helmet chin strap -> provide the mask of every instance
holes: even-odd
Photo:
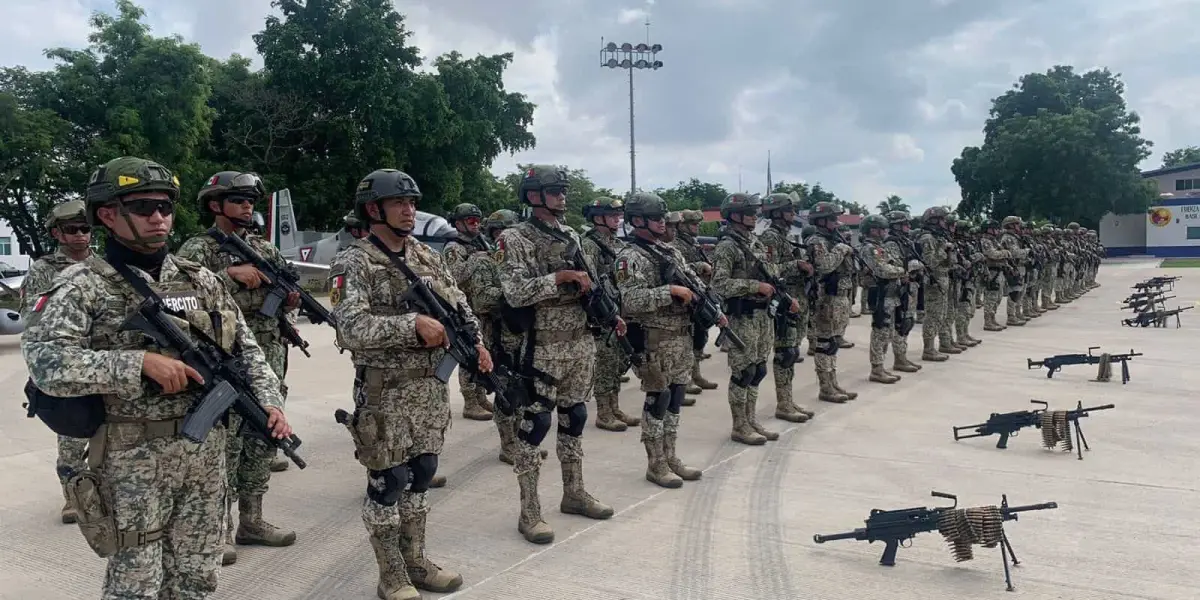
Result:
[[[565,202],[562,208],[552,208],[548,205],[544,191],[539,190],[538,194],[542,201],[541,207],[552,213],[556,217],[560,219],[566,214],[567,210]]]
[[[114,235],[123,243],[133,249],[145,251],[147,253],[152,253],[157,250],[149,246],[152,244],[164,243],[168,240],[166,235],[152,236],[144,237],[139,234],[138,229],[131,218],[131,214],[123,203],[119,202],[117,204],[119,212],[126,222],[129,227],[132,239],[127,239]]]

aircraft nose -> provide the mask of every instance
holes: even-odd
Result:
[[[24,329],[24,323],[19,313],[15,311],[4,309],[0,309],[0,335],[14,335],[22,333]]]

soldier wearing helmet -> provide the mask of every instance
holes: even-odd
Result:
[[[864,291],[871,320],[871,331],[869,357],[871,368],[869,380],[885,384],[892,384],[900,381],[901,377],[887,371],[884,364],[889,344],[896,335],[898,324],[902,319],[902,294],[907,294],[907,276],[910,268],[900,256],[889,251],[884,244],[890,225],[888,219],[880,215],[868,215],[861,223],[862,244],[859,253],[864,266],[863,277]]]
[[[52,287],[55,277],[64,269],[91,256],[90,237],[91,227],[87,224],[85,203],[80,199],[59,204],[53,208],[45,226],[58,245],[55,251],[39,258],[31,263],[18,292],[21,303],[20,313],[23,320],[28,321],[35,301]],[[67,496],[66,484],[72,476],[85,468],[87,440],[58,435],[58,448],[56,471],[66,500]],[[61,522],[68,524],[76,522],[76,512],[67,499],[61,511]]]
[[[943,207],[936,206],[928,208],[922,215],[923,232],[917,240],[929,279],[924,298],[925,312],[922,329],[923,349],[921,360],[939,362],[948,360],[948,354],[958,354],[963,351],[952,344],[951,313],[952,292],[950,272],[954,264],[954,246],[949,239],[949,232],[946,222],[949,217],[949,211]]]
[[[853,346],[843,338],[850,317],[854,279],[857,274],[857,258],[853,249],[839,231],[839,216],[845,213],[842,207],[830,202],[819,202],[808,212],[807,221],[815,227],[815,233],[805,240],[809,258],[816,269],[816,303],[813,320],[813,331],[817,342],[811,346],[814,351],[814,368],[819,384],[819,400],[840,403],[855,399],[858,393],[844,390],[838,382],[836,355],[840,348]]]
[[[681,220],[674,228],[674,239],[667,243],[680,253],[693,270],[706,282],[711,282],[712,270],[711,262],[698,242],[700,224],[704,221],[704,213],[699,210],[682,210],[680,214]],[[703,376],[699,368],[699,361],[709,356],[704,353],[708,340],[708,331],[693,327],[692,336],[694,358],[692,372],[692,384],[687,390],[690,395],[705,390],[717,389],[718,385]],[[695,398],[685,398],[684,406],[695,405]]]
[[[446,244],[441,254],[456,283],[464,292],[470,301],[470,294],[463,288],[469,273],[466,268],[469,257],[479,253],[490,257],[493,250],[487,237],[479,234],[484,215],[479,207],[469,203],[461,203],[454,207],[446,218],[456,230],[457,236]],[[488,421],[493,419],[495,408],[487,398],[484,388],[473,381],[473,376],[466,369],[457,369],[461,393],[464,399],[462,416],[467,419],[481,421]]]
[[[514,468],[520,488],[521,511],[517,529],[532,543],[549,543],[554,532],[542,517],[537,485],[541,464],[538,448],[551,430],[554,411],[557,415],[556,449],[562,472],[563,490],[560,512],[608,520],[614,509],[593,497],[585,488],[582,467],[584,457],[581,438],[587,422],[586,404],[593,382],[596,345],[583,304],[596,283],[570,259],[568,251],[582,243],[578,235],[559,220],[565,215],[569,181],[565,170],[551,165],[533,165],[526,170],[517,189],[519,201],[532,207],[532,217],[501,233],[497,255],[504,297],[510,308],[505,323],[528,336],[521,370],[533,379],[531,403],[522,411]],[[624,335],[624,323],[618,319],[617,333]],[[595,263],[586,265],[595,273]]]
[[[1047,222],[1035,231],[1035,235],[1043,254],[1044,260],[1039,283],[1040,295],[1038,307],[1042,312],[1057,310],[1059,305],[1054,302],[1055,284],[1057,275],[1060,271],[1063,258],[1056,242],[1054,234],[1054,226]]]
[[[270,296],[271,285],[266,274],[221,246],[225,236],[238,236],[265,260],[284,270],[292,269],[275,245],[252,231],[254,205],[266,197],[265,187],[257,174],[223,170],[207,178],[197,195],[201,215],[210,214],[213,218],[213,228],[186,241],[179,249],[178,256],[199,263],[214,273],[226,283],[274,372],[281,382],[285,380],[288,362],[288,346],[281,334],[280,318],[295,321],[293,312],[299,305],[299,294],[294,292],[286,299],[284,317],[263,316],[259,311]],[[295,542],[295,532],[280,530],[262,518],[263,498],[268,489],[273,463],[280,462],[278,470],[286,469],[289,461],[277,456],[275,447],[263,440],[239,436],[240,417],[235,414],[230,417],[230,437],[226,446],[226,469],[228,477],[230,515],[227,521],[223,564],[231,564],[237,560],[235,542],[247,545],[288,546]],[[238,525],[234,532],[232,502],[237,499]],[[283,383],[280,393],[286,402],[287,385]]]
[[[963,253],[958,230],[959,218],[953,213],[948,213],[943,222],[942,234],[951,245],[949,252],[951,261],[946,328],[949,332],[945,337],[949,340],[950,346],[963,352],[977,344],[962,337],[963,303],[965,288],[969,284],[971,263],[968,256]]]
[[[907,282],[901,282],[900,301],[893,315],[894,332],[891,342],[893,357],[892,370],[911,373],[918,372],[922,367],[909,359],[907,355],[908,337],[914,327],[916,311],[924,311],[924,296],[927,283],[927,271],[911,233],[911,221],[908,212],[896,210],[885,215],[889,225],[889,230],[883,244],[885,251],[899,258],[907,269]]]
[[[774,351],[774,316],[770,310],[795,316],[800,311],[798,302],[764,280],[763,269],[769,269],[771,278],[778,277],[778,268],[770,261],[765,247],[753,232],[763,203],[759,197],[741,193],[727,195],[721,205],[721,213],[728,225],[713,253],[713,273],[712,287],[725,302],[730,329],[745,342],[745,349],[728,348],[727,354],[731,375],[728,399],[732,416],[731,439],[744,444],[759,445],[778,439],[780,433],[765,429],[757,420],[758,387],[767,375],[767,361]]]
[[[91,444],[87,469],[70,477],[67,486],[85,538],[97,554],[108,559],[103,597],[165,597],[174,594],[206,598],[216,590],[218,556],[226,523],[224,454],[227,438],[222,422],[199,444],[177,434],[190,410],[200,401],[202,376],[195,369],[139,336],[118,333],[151,291],[174,317],[187,323],[186,332],[201,331],[226,352],[237,353],[252,389],[264,406],[275,438],[292,435],[282,408],[281,385],[224,281],[198,263],[170,254],[167,247],[179,191],[178,179],[165,167],[143,158],[123,157],[106,162],[90,176],[86,193],[87,223],[106,228],[108,236],[104,256],[90,256],[65,269],[34,304],[21,344],[36,391],[30,403],[53,402],[55,413],[75,414],[73,437],[107,440],[107,444]],[[109,528],[96,521],[98,515],[108,515]],[[148,486],[146,474],[163,474]],[[172,474],[166,477],[162,465],[170,465]],[[164,506],[187,507],[165,512]]]
[[[420,598],[419,589],[440,593],[451,592],[462,585],[462,576],[431,561],[426,549],[426,529],[429,510],[428,490],[434,483],[451,415],[446,382],[438,376],[435,368],[446,358],[447,332],[439,320],[415,311],[406,294],[415,277],[421,280],[469,325],[460,333],[474,338],[480,372],[491,371],[491,356],[475,334],[480,325],[441,255],[412,236],[421,192],[412,176],[394,169],[378,169],[361,179],[355,193],[355,215],[370,225],[370,235],[351,244],[331,267],[331,275],[342,289],[342,299],[334,310],[338,345],[350,351],[355,369],[354,392],[356,408],[353,419],[346,423],[355,444],[357,460],[367,469],[368,485],[362,508],[363,521],[371,540],[379,570],[378,596],[389,598]]]
[[[640,425],[640,417],[624,414],[619,405],[619,395],[622,375],[631,367],[629,360],[616,346],[617,340],[612,336],[601,336],[596,339],[596,352],[592,378],[593,392],[596,402],[596,427],[605,430],[618,432]],[[590,228],[582,237],[582,251],[595,267],[597,276],[606,278],[616,286],[614,268],[617,254],[627,245],[615,235],[621,224],[621,217],[624,206],[623,201],[601,195],[583,205],[582,212]]]
[[[770,219],[770,224],[759,236],[759,240],[764,246],[769,263],[776,265],[782,271],[787,293],[797,300],[800,308],[797,319],[775,319],[775,329],[774,354],[772,364],[776,394],[775,417],[785,421],[801,423],[816,415],[812,410],[794,403],[793,384],[796,363],[802,362],[800,346],[806,336],[810,310],[809,301],[805,289],[813,273],[812,265],[807,261],[807,249],[791,239],[793,226],[796,221],[796,195],[792,194],[773,193],[768,196],[762,208],[762,216]]]
[[[1022,309],[1023,298],[1025,291],[1026,278],[1030,252],[1021,244],[1018,233],[1023,221],[1017,216],[1006,216],[1001,223],[1001,232],[998,242],[999,246],[1010,253],[1015,263],[1015,273],[1009,278],[1007,291],[1008,299],[1006,306],[1006,326],[1024,326],[1030,319],[1024,315]]]
[[[1035,235],[1032,222],[1025,222],[1017,229],[1017,236],[1021,246],[1030,252],[1027,268],[1027,276],[1024,295],[1022,299],[1022,314],[1030,318],[1037,318],[1048,312],[1041,307],[1042,281],[1042,274],[1048,264],[1048,257],[1046,249],[1040,241],[1040,237]]]
[[[980,250],[984,255],[987,268],[984,280],[983,292],[984,324],[985,331],[1001,331],[1006,327],[999,324],[996,318],[998,307],[1010,279],[1015,270],[1011,263],[1013,256],[1011,252],[1001,247],[997,239],[1000,227],[999,223],[993,219],[988,219],[981,225]]]
[[[678,270],[691,280],[699,282],[698,277],[675,250],[661,240],[668,230],[666,202],[656,194],[641,192],[632,195],[624,207],[624,217],[632,232],[632,243],[623,246],[616,257],[616,278],[622,298],[623,311],[629,318],[630,338],[644,354],[645,361],[634,368],[644,393],[642,440],[647,456],[646,479],[662,487],[679,488],[684,480],[692,481],[701,478],[701,471],[687,466],[676,456],[676,443],[686,386],[690,382],[693,357],[691,335],[691,309],[694,297],[692,290],[667,279],[667,271]]]
[[[978,346],[983,341],[971,336],[969,332],[970,323],[976,311],[978,290],[981,282],[980,273],[985,270],[985,257],[970,233],[972,223],[960,218],[956,223],[954,243],[958,246],[960,259],[963,267],[959,282],[959,289],[956,293],[957,310],[954,324],[957,341],[970,347]]]

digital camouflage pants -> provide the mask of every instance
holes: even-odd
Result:
[[[922,337],[925,350],[936,349],[938,335],[944,336],[949,331],[950,305],[950,299],[948,294],[950,287],[948,278],[943,277],[930,282],[925,292],[925,316],[922,326]],[[951,340],[947,337],[942,337],[941,344],[948,344]]]
[[[226,448],[227,486],[231,499],[250,496],[260,496],[267,492],[271,473],[270,466],[277,452],[274,446],[263,440],[238,435],[243,420],[235,413],[231,412],[229,418],[229,437]],[[280,381],[282,396],[286,401],[287,387],[283,382],[286,374],[288,348],[281,341],[277,335],[261,334],[256,336],[268,363]]]

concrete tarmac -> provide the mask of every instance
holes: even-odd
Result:
[[[1200,599],[1200,493],[1200,415],[1191,396],[1200,384],[1197,310],[1183,313],[1181,329],[1123,328],[1118,305],[1134,282],[1162,273],[1180,274],[1170,307],[1200,300],[1200,282],[1188,269],[1162,270],[1155,261],[1123,261],[1102,267],[1099,288],[1023,327],[984,333],[980,310],[971,329],[984,344],[888,385],[867,382],[869,317],[853,319],[845,337],[857,345],[838,354],[840,382],[861,396],[844,406],[818,402],[811,357],[799,365],[794,395],[819,414],[800,426],[774,419],[772,376],[761,385],[759,421],[783,435],[765,446],[749,447],[730,442],[725,355],[715,350],[702,369],[721,386],[684,409],[678,453],[690,465],[704,468],[704,479],[670,491],[644,481],[645,457],[637,427],[620,434],[586,427],[584,478],[591,493],[617,510],[612,520],[595,521],[558,512],[561,484],[553,449],[541,475],[542,505],[557,538],[551,546],[530,545],[517,533],[518,495],[513,469],[497,460],[498,442],[493,424],[462,420],[456,380],[450,385],[455,417],[440,464],[449,485],[431,492],[429,550],[435,562],[461,572],[466,582],[454,595],[425,594],[425,598],[644,600],[804,599],[851,600],[1007,599],[999,549],[975,547],[975,560],[957,564],[939,533],[920,534],[889,569],[878,564],[883,545],[848,540],[816,545],[812,536],[861,528],[870,510],[947,505],[930,491],[958,494],[960,507],[999,505],[1004,493],[1012,505],[1057,501],[1059,509],[1027,513],[1004,527],[1021,563],[1012,573],[1019,597],[1045,599]],[[312,358],[292,353],[288,410],[309,467],[274,474],[265,504],[267,520],[298,533],[297,544],[287,548],[239,547],[238,563],[222,569],[216,600],[364,600],[375,598],[377,569],[359,513],[366,482],[345,429],[333,421],[334,409],[350,407],[351,363],[335,349],[331,329],[305,324],[300,331],[312,344]],[[27,376],[16,336],[0,341],[0,469],[0,598],[7,600],[81,600],[99,598],[105,563],[91,552],[76,527],[58,522],[62,500],[54,471],[56,439],[40,421],[24,417],[21,388]],[[995,437],[954,442],[951,426],[981,423],[992,413],[1031,409],[1030,399],[1046,400],[1052,410],[1111,403],[1117,406],[1082,420],[1090,449],[1083,457],[1042,448],[1039,430],[1029,428],[999,451]],[[1122,386],[1118,363],[1111,383],[1095,383],[1096,366],[1069,366],[1048,379],[1045,370],[1027,370],[1026,359],[1086,351],[1090,345],[1112,353],[1143,351],[1130,365],[1132,381]],[[626,413],[641,412],[636,377],[620,395]],[[910,336],[910,358],[920,363],[920,326]]]

